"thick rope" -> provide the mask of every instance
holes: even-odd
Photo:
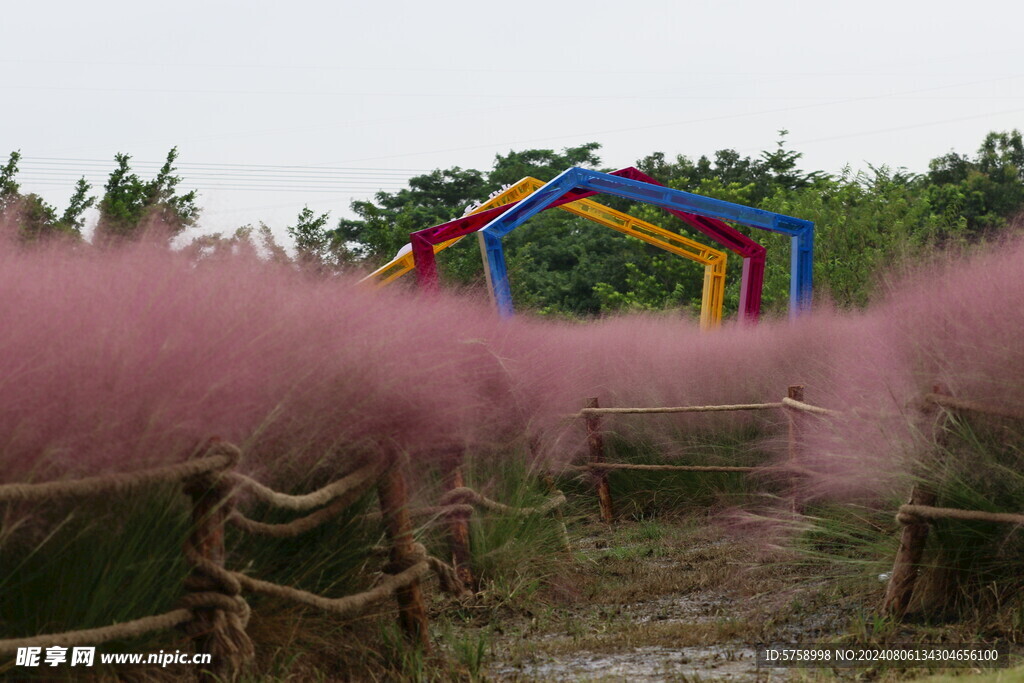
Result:
[[[46,634],[23,638],[0,640],[0,655],[8,655],[24,647],[50,647],[54,646],[69,647],[84,645],[95,645],[111,641],[133,638],[154,632],[172,629],[193,620],[194,614],[191,609],[181,608],[163,614],[145,617],[131,621],[103,627],[52,634]]]
[[[410,514],[414,516],[448,516],[458,514],[465,515],[472,514],[476,509],[473,505],[466,503],[459,503],[447,505],[431,506],[410,509]]]
[[[278,538],[294,537],[307,532],[336,517],[361,497],[369,487],[373,485],[380,473],[380,466],[374,465],[372,469],[349,481],[344,490],[337,493],[333,501],[327,506],[310,514],[287,523],[277,524],[270,524],[252,520],[237,510],[232,510],[226,521],[246,532]]]
[[[461,598],[471,596],[472,592],[461,581],[455,568],[436,557],[428,555],[427,560],[431,569],[439,579],[439,583],[441,590],[453,596]]]
[[[970,400],[956,398],[946,395],[933,393],[929,393],[924,396],[924,400],[941,406],[956,409],[966,410],[1015,419],[1024,420],[1024,413],[1018,410],[1009,409]]]
[[[383,462],[373,462],[360,468],[344,477],[310,493],[299,495],[291,495],[278,492],[247,476],[237,473],[231,475],[232,481],[241,487],[248,489],[262,502],[282,508],[298,511],[312,510],[328,503],[354,489],[361,489],[378,477],[385,467]]]
[[[788,408],[805,412],[821,415],[837,416],[842,414],[841,412],[820,407],[805,403],[788,397],[784,397],[781,402],[781,406]]]
[[[452,504],[448,505],[429,506],[413,508],[409,508],[409,514],[414,517],[434,517],[439,519],[450,515],[459,514],[465,515],[472,514],[476,509],[472,504]],[[384,516],[382,511],[373,511],[361,515],[360,519],[376,522],[382,520]],[[429,519],[427,523],[432,522]]]
[[[188,592],[182,599],[182,604],[193,611],[194,619],[183,625],[183,631],[198,647],[214,656],[213,666],[217,675],[233,677],[254,660],[255,654],[253,644],[246,631],[251,612],[249,606],[241,595],[241,586],[231,573],[218,560],[207,557],[194,545],[205,541],[197,539],[197,534],[212,534],[221,537],[219,554],[223,552],[222,541],[224,519],[233,512],[232,487],[228,477],[214,473],[198,476],[185,484],[185,492],[191,496],[195,505],[209,496],[209,507],[205,513],[215,515],[211,524],[198,528],[184,545],[184,555],[192,570],[183,585]],[[193,522],[200,525],[200,519]]]
[[[238,448],[225,443],[220,443],[211,447],[215,454],[181,463],[136,472],[111,474],[68,481],[55,481],[32,484],[7,484],[0,486],[0,502],[33,502],[48,500],[84,497],[122,495],[153,484],[165,482],[178,482],[199,476],[229,469],[235,466],[239,459]]]
[[[450,490],[442,497],[440,502],[444,505],[461,501],[468,501],[482,508],[501,513],[522,516],[537,514],[545,514],[565,503],[566,499],[563,493],[558,491],[547,501],[538,506],[521,508],[507,505],[485,497],[468,487],[459,487]]]
[[[373,588],[365,592],[339,598],[326,598],[313,593],[256,579],[237,572],[232,573],[233,579],[250,591],[294,601],[342,616],[356,616],[371,605],[393,595],[399,590],[410,585],[432,571],[438,576],[441,590],[460,598],[471,594],[462,583],[453,567],[435,557],[428,555],[425,547],[419,543],[412,543],[412,553],[402,558],[400,562],[389,562],[384,569],[384,578]],[[380,553],[390,552],[389,548],[375,547],[370,550]]]
[[[193,592],[182,597],[181,602],[184,607],[191,609],[205,608],[221,609],[238,614],[240,628],[244,629],[248,623],[251,611],[241,594],[242,584],[236,579],[236,574],[198,554],[190,545],[186,545],[183,552],[196,574],[185,579],[185,588]]]
[[[459,577],[455,568],[436,557],[426,555],[426,548],[421,544],[415,542],[414,547],[415,554],[412,559],[417,561],[424,556],[430,564],[432,569],[437,576],[442,590],[457,597],[463,597],[472,595],[472,591],[468,590]],[[379,556],[386,556],[391,552],[391,548],[384,546],[374,546],[369,549],[371,554]]]
[[[983,521],[1024,525],[1024,515],[1009,513],[996,513],[980,511],[906,504],[901,506],[896,518],[899,523],[904,525],[921,523],[922,520],[955,519],[970,521]]]
[[[226,522],[240,529],[244,532],[276,538],[291,538],[306,533],[338,516],[352,504],[352,500],[340,499],[330,505],[315,512],[287,523],[276,524],[260,522],[249,518],[236,510],[231,513]]]
[[[417,563],[398,574],[388,575],[375,587],[365,592],[334,599],[290,587],[259,580],[239,573],[234,574],[236,578],[247,591],[294,601],[344,617],[356,616],[373,604],[394,595],[397,590],[407,587],[431,571],[431,563],[425,558],[421,558]]]
[[[581,418],[591,416],[609,414],[650,414],[673,413],[704,412],[715,412],[777,409],[783,407],[783,403],[756,403],[752,404],[743,404],[671,407],[649,408],[584,408],[579,412],[568,416],[574,418]]]
[[[586,465],[568,466],[569,470],[581,471],[624,470],[651,471],[709,472],[752,472],[760,468],[745,466],[695,466],[660,465],[613,463],[591,463]]]

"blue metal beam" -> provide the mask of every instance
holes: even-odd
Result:
[[[814,223],[808,221],[725,201],[590,170],[574,167],[565,171],[516,206],[492,221],[482,229],[489,281],[500,314],[506,318],[514,313],[501,238],[575,187],[617,196],[661,207],[734,222],[791,236],[791,267],[790,308],[791,316],[810,309],[812,294],[813,242]]]

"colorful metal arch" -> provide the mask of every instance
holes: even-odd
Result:
[[[600,192],[720,221],[729,220],[757,228],[790,235],[792,248],[791,262],[790,311],[793,315],[810,308],[812,295],[813,238],[814,224],[809,221],[668,188],[610,174],[574,167],[567,170],[503,214],[496,217],[480,231],[486,254],[488,278],[500,315],[511,316],[514,312],[501,239],[535,214],[561,201],[567,193],[582,191]]]
[[[725,252],[708,247],[689,238],[618,211],[589,199],[584,199],[562,205],[558,208],[618,231],[705,266],[700,320],[702,328],[712,328],[720,325],[724,303],[724,291],[727,256]],[[472,210],[475,214],[490,208],[518,202],[544,185],[543,181],[527,176]],[[411,250],[404,249],[392,260],[363,279],[375,280],[382,285],[392,282],[415,268],[415,262]],[[435,254],[464,238],[458,237],[433,246]]]
[[[662,207],[694,228],[744,258],[740,291],[740,318],[753,323],[759,317],[766,253],[763,246],[718,218],[698,215],[684,210]],[[436,289],[439,285],[435,255],[435,246],[477,231],[518,204],[506,204],[412,233],[410,239],[419,285],[426,289]],[[610,176],[625,178],[659,187],[665,186],[632,166],[613,172]],[[559,206],[598,194],[595,190],[571,189],[561,197],[543,208]]]
[[[395,281],[416,269],[411,244],[406,244],[392,260],[360,279],[360,283],[364,282],[383,286]],[[433,252],[436,254],[462,240],[465,236],[461,236],[433,245]]]

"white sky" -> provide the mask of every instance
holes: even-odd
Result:
[[[496,153],[536,147],[556,149],[598,140],[607,166],[623,167],[654,151],[696,157],[728,146],[748,155],[773,146],[777,129],[790,129],[790,146],[805,153],[803,168],[837,171],[844,165],[886,164],[923,172],[929,159],[952,149],[972,154],[987,131],[1024,128],[1024,4],[1014,0],[810,2],[622,0],[614,2],[485,2],[219,1],[156,3],[120,0],[3,2],[0,14],[0,154],[21,150],[23,192],[38,192],[62,209],[78,176],[86,173],[99,192],[116,151],[132,154],[139,174],[149,178],[172,145],[179,146],[183,188],[200,190],[203,228],[227,231],[262,219],[279,232],[304,206],[349,216],[349,201],[401,187],[407,177],[438,167],[489,168]]]

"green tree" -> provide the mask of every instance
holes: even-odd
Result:
[[[695,265],[682,263],[679,258],[660,255],[651,258],[643,267],[631,262],[625,264],[627,273],[625,286],[616,287],[606,282],[598,282],[594,287],[594,292],[600,301],[602,311],[637,310],[654,311],[682,307],[687,308],[695,317],[699,316],[700,297],[693,301],[692,287],[687,286],[687,280],[699,276],[700,272],[686,272],[695,269],[684,267]]]
[[[870,166],[868,171],[853,173],[848,167],[837,177],[821,178],[813,186],[792,190],[781,190],[762,204],[762,208],[814,221],[816,242],[814,270],[815,290],[829,295],[839,306],[862,306],[868,303],[890,273],[938,246],[960,238],[964,230],[964,222],[935,211],[930,201],[927,178],[887,168]],[[787,237],[764,233],[762,241],[769,249],[764,300],[770,307],[783,308],[788,298],[789,272]]]
[[[328,272],[338,270],[351,261],[351,256],[338,231],[326,229],[329,219],[329,212],[318,215],[307,206],[300,211],[295,225],[286,228],[288,234],[294,241],[296,249],[296,259],[300,265],[318,272]]]
[[[197,194],[194,190],[180,195],[177,189],[182,179],[175,174],[174,163],[178,156],[177,147],[170,149],[164,164],[155,178],[147,182],[142,181],[130,168],[130,156],[122,153],[114,155],[117,166],[110,175],[105,187],[105,194],[99,203],[100,217],[97,227],[97,236],[108,241],[132,240],[150,232],[164,232],[171,236],[196,223],[200,210],[196,204]]]
[[[283,248],[276,241],[269,227],[262,222],[257,227],[246,225],[239,227],[229,236],[219,233],[197,236],[184,248],[197,261],[209,260],[237,256],[245,256],[255,258],[263,258],[276,263],[293,263],[291,259]]]
[[[1007,132],[992,132],[987,135],[974,158],[951,152],[930,161],[928,178],[931,184],[927,191],[929,199],[938,213],[948,216],[959,216],[963,218],[970,234],[976,238],[986,231],[1005,227],[1008,218],[1024,209],[1024,140],[1019,130]]]
[[[69,202],[68,206],[63,213],[59,223],[79,234],[84,224],[83,214],[89,208],[96,204],[96,197],[90,196],[91,186],[83,177],[76,182],[75,190]]]
[[[677,156],[674,162],[667,162],[663,153],[656,152],[638,161],[638,168],[659,181],[676,189],[702,194],[713,188],[745,188],[746,201],[755,205],[773,195],[779,190],[793,190],[811,186],[819,179],[827,176],[822,171],[806,172],[798,167],[803,154],[786,148],[787,130],[780,130],[775,149],[763,151],[757,158],[740,155],[736,150],[726,149],[716,151],[713,160],[705,155],[694,161],[683,155]]]
[[[409,179],[409,188],[394,193],[380,192],[376,194],[374,202],[356,201],[350,205],[359,219],[340,219],[334,232],[334,241],[349,245],[355,258],[371,265],[379,265],[390,259],[408,240],[409,233],[447,221],[461,214],[468,203],[486,196],[488,190],[483,174],[476,170],[466,170],[456,167],[445,170],[439,170]]]
[[[59,237],[80,239],[84,211],[95,204],[95,197],[88,196],[92,187],[82,177],[78,181],[68,206],[60,217],[56,208],[34,193],[22,195],[16,177],[21,154],[15,151],[10,154],[8,161],[0,170],[0,213],[16,224],[18,239],[24,243],[37,242]]]
[[[807,219],[816,222],[815,285],[842,306],[862,306],[870,300],[887,271],[947,243],[983,239],[987,231],[999,230],[1024,207],[1024,142],[1019,131],[989,134],[974,157],[951,153],[933,160],[927,174],[917,175],[881,166],[857,173],[847,169],[837,175],[801,169],[802,154],[787,147],[784,129],[773,148],[749,157],[727,148],[695,160],[679,154],[673,161],[658,151],[637,162],[643,171],[674,188]],[[654,310],[670,306],[697,307],[701,292],[700,266],[665,254],[659,250],[560,211],[543,211],[505,238],[505,251],[516,305],[547,313],[586,315],[625,308]],[[380,193],[374,202],[355,203],[359,219],[340,223],[341,242],[353,245],[356,259],[377,266],[406,244],[408,233],[448,220],[464,211],[466,202],[483,200],[487,194],[528,175],[548,180],[570,166],[598,166],[596,143],[562,150],[526,150],[497,156],[490,172],[455,169],[414,178],[408,189],[392,194]],[[769,308],[783,309],[788,301],[790,243],[786,236],[736,226],[768,248],[765,301]],[[447,250],[439,259],[442,275],[461,284],[481,281],[480,252],[471,244]],[[600,196],[601,201],[663,227],[708,240],[656,207]],[[734,310],[739,294],[741,259],[731,257],[727,275],[726,308]]]
[[[600,161],[596,154],[599,143],[590,143],[558,152],[551,150],[529,150],[496,156],[493,168],[486,173],[473,169],[454,168],[436,171],[409,179],[409,188],[393,193],[377,193],[373,202],[357,201],[350,206],[359,218],[340,220],[336,228],[337,240],[350,247],[354,259],[374,268],[391,259],[409,240],[409,233],[446,222],[463,214],[470,205],[486,199],[488,195],[529,175],[547,181],[570,166],[596,166]],[[443,277],[465,285],[482,277],[482,263],[477,249],[468,242],[444,253],[439,260]]]
[[[18,166],[21,156],[19,151],[12,151],[9,156],[8,162],[0,168],[0,211],[10,202],[17,198],[20,192],[20,187],[15,178],[18,171]]]
[[[487,176],[489,189],[493,190],[505,185],[510,185],[529,175],[548,182],[567,168],[576,167],[597,168],[601,162],[597,152],[600,148],[600,143],[593,142],[576,147],[565,148],[561,153],[548,149],[527,150],[519,152],[511,151],[505,156],[497,155],[492,169]]]

